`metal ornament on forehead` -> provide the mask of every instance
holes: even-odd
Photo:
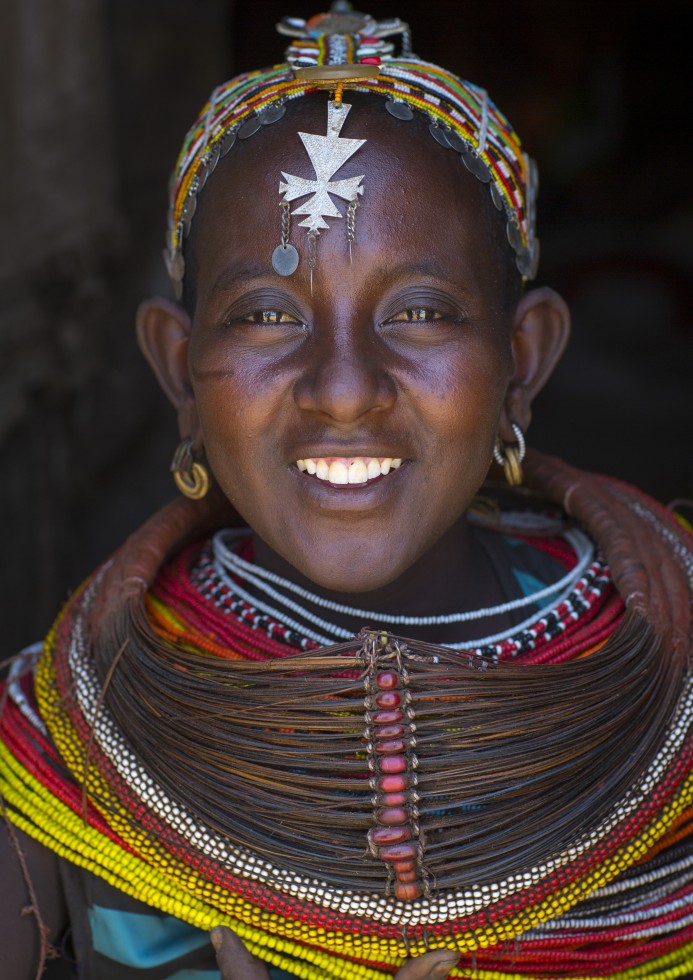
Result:
[[[339,180],[331,179],[344,164],[367,140],[340,137],[340,133],[351,106],[336,99],[328,102],[326,136],[298,132],[314,168],[315,179],[305,179],[282,171],[283,180],[278,184],[282,199],[282,243],[273,251],[272,262],[275,271],[282,276],[290,275],[296,270],[299,261],[297,249],[288,242],[290,228],[289,214],[306,216],[298,225],[308,229],[308,257],[312,286],[312,277],[315,265],[317,235],[330,227],[325,218],[343,218],[342,213],[332,199],[331,194],[354,205],[363,191],[363,175]],[[290,213],[287,205],[305,196],[309,199]]]
[[[356,90],[383,99],[383,109],[406,125],[417,113],[428,118],[428,129],[439,152],[455,153],[462,169],[485,185],[504,223],[517,268],[525,281],[536,277],[540,247],[536,234],[537,170],[510,124],[484,89],[412,54],[409,26],[397,18],[378,20],[352,9],[347,0],[336,0],[329,11],[310,18],[284,17],[276,28],[291,39],[285,63],[243,74],[216,87],[185,139],[172,177],[165,259],[177,299],[182,298],[185,269],[184,248],[197,207],[197,199],[220,160],[238,145],[284,117],[292,100],[325,88],[329,92],[327,134],[299,133],[314,172],[296,175],[284,172],[279,183],[281,222],[280,244],[273,250],[272,265],[277,274],[290,277],[299,267],[301,242],[291,242],[292,217],[301,218],[312,284],[318,236],[331,227],[330,219],[342,219],[350,255],[356,238],[356,216],[363,192],[363,177],[340,178],[339,170],[366,141],[341,136],[350,107],[341,100],[344,90]]]

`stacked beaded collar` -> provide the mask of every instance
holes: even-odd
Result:
[[[286,63],[238,76],[217,87],[187,134],[172,175],[165,259],[177,299],[181,297],[185,271],[184,246],[197,205],[197,198],[221,158],[231,150],[237,139],[245,140],[283,117],[290,101],[322,88],[348,88],[385,98],[385,108],[397,119],[410,120],[417,111],[429,117],[431,135],[440,145],[458,154],[462,165],[488,187],[495,207],[505,213],[508,240],[515,254],[517,268],[525,280],[535,278],[539,259],[539,244],[535,231],[538,178],[536,166],[524,151],[511,125],[489,98],[485,90],[415,56],[410,49],[408,27],[398,19],[378,21],[364,14],[320,14],[307,21],[285,17],[278,26],[279,32],[293,36]],[[386,38],[399,35],[403,38],[401,53],[395,58],[394,43]]]
[[[344,977],[385,980],[408,954],[453,944],[464,954],[456,977],[476,971],[491,980],[546,976],[598,977],[684,976],[693,956],[693,890],[690,849],[693,814],[693,691],[688,657],[693,559],[689,538],[664,509],[625,487],[528,455],[527,479],[570,506],[599,540],[629,611],[597,637],[598,604],[565,628],[568,650],[553,636],[546,666],[502,664],[373,632],[349,644],[287,656],[287,645],[260,654],[250,627],[227,639],[218,612],[204,621],[202,607],[170,602],[152,563],[207,527],[185,501],[178,501],[140,533],[69,605],[49,639],[36,671],[36,698],[20,661],[1,726],[0,785],[10,820],[63,856],[98,873],[121,890],[203,929],[226,922],[264,959],[310,980]],[[142,616],[143,590],[155,580],[146,617]],[[153,625],[163,645],[155,649],[146,637]]]

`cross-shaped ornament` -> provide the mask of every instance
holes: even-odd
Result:
[[[309,180],[282,172],[284,181],[280,181],[279,189],[284,201],[290,202],[312,194],[309,200],[294,210],[292,214],[308,216],[298,224],[308,229],[309,234],[316,235],[329,226],[324,217],[342,218],[341,213],[331,198],[330,193],[351,203],[364,191],[361,182],[364,175],[335,181],[330,179],[357,150],[364,144],[367,140],[343,138],[339,135],[351,106],[342,102],[328,101],[328,117],[327,136],[298,132],[315,170],[316,179]]]

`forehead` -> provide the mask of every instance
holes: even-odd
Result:
[[[317,266],[342,267],[348,260],[350,276],[362,270],[376,276],[395,266],[424,266],[448,279],[457,277],[462,285],[480,289],[499,280],[498,266],[501,260],[493,246],[492,222],[501,220],[488,204],[488,187],[469,174],[457,154],[438,145],[428,130],[428,120],[417,112],[412,120],[396,120],[385,110],[383,100],[347,92],[344,99],[351,107],[339,137],[366,141],[331,177],[335,181],[362,176],[363,195],[359,196],[353,257],[349,258],[346,228],[347,201],[330,196],[342,217],[326,216],[328,226],[317,238]],[[205,290],[222,268],[254,266],[272,274],[271,255],[281,239],[280,182],[284,181],[283,173],[308,181],[316,179],[315,169],[299,133],[327,135],[327,96],[323,91],[290,103],[282,120],[239,142],[220,164],[202,192],[192,231],[193,268],[198,293]],[[307,229],[299,225],[306,215],[292,214],[290,240],[301,256],[297,278],[305,273],[308,242]],[[306,203],[308,196],[292,201],[292,212]]]

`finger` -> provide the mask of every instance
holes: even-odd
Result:
[[[445,980],[448,976],[451,969],[458,963],[460,955],[457,951],[447,949],[430,952],[410,960],[396,973],[394,980]]]
[[[223,926],[215,926],[209,934],[216,953],[217,962],[221,972],[222,980],[269,980],[269,975],[267,970],[260,960],[250,954],[238,936],[230,928]]]

